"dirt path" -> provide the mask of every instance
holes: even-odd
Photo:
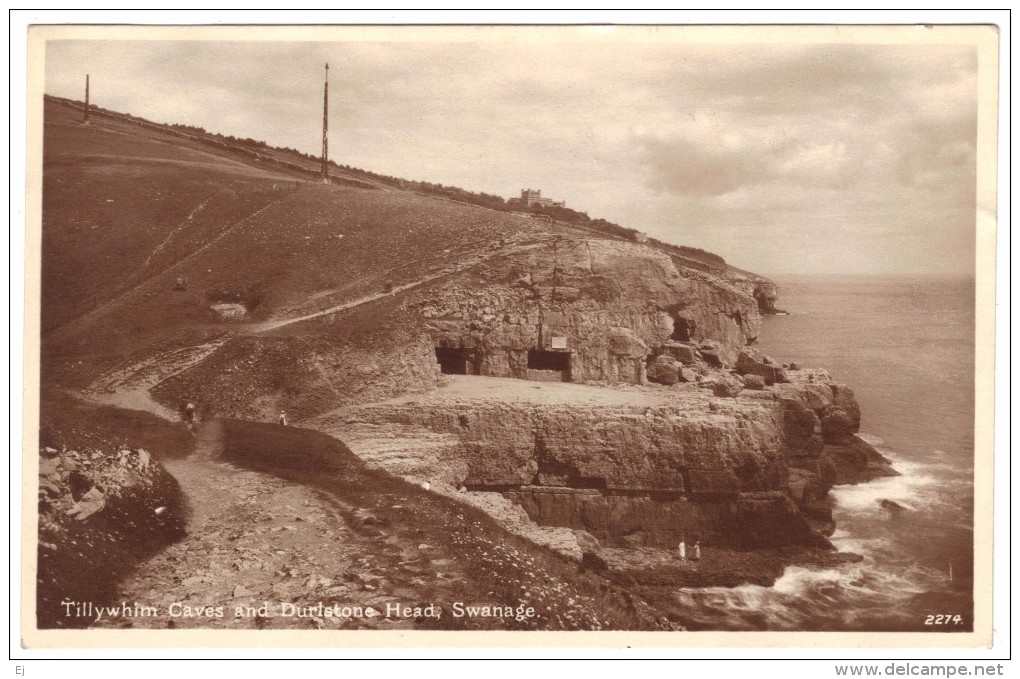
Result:
[[[101,622],[99,626],[169,628],[406,629],[414,626],[413,618],[386,616],[386,604],[412,604],[450,598],[456,591],[459,575],[448,567],[453,564],[427,544],[417,544],[385,526],[375,530],[367,512],[343,504],[321,492],[264,473],[239,468],[227,462],[192,458],[165,463],[187,493],[190,509],[187,536],[141,566],[119,589],[117,600],[157,607],[160,614],[154,617],[115,618]],[[222,617],[186,616],[204,607],[222,610]],[[325,615],[316,605],[338,606],[349,615]]]
[[[544,242],[534,243],[473,258],[465,263],[442,270],[436,273],[393,288],[391,292],[381,292],[345,302],[319,311],[295,317],[276,319],[248,326],[247,330],[253,334],[258,334],[328,315],[344,311],[388,297],[409,290],[417,288],[437,280],[469,269],[483,262],[498,256],[506,256],[512,253],[521,252],[543,246]]]
[[[119,588],[117,600],[155,607],[160,614],[150,617],[114,617],[99,621],[98,627],[205,628],[407,629],[414,626],[414,617],[387,615],[387,604],[415,605],[455,595],[461,576],[437,548],[417,541],[390,527],[369,510],[347,504],[331,494],[223,460],[223,429],[215,420],[199,429],[195,453],[187,458],[163,462],[185,491],[188,501],[188,536],[143,564]],[[320,604],[340,614],[328,616]],[[396,503],[407,498],[388,498]]]
[[[83,396],[93,402],[149,412],[168,420],[175,421],[179,419],[179,414],[157,402],[151,395],[151,390],[167,379],[188,369],[216,351],[226,340],[219,340],[203,344],[162,352],[140,362],[129,365],[107,373],[89,385]]]
[[[342,443],[317,431],[235,420],[217,420],[199,430],[195,455],[163,462],[184,489],[188,502],[187,536],[139,566],[118,585],[113,610],[145,608],[144,615],[109,614],[95,623],[97,627],[254,629],[621,629],[657,627],[655,615],[646,605],[525,540],[511,536],[481,512],[365,465]],[[458,607],[502,611],[496,614],[457,616]]]

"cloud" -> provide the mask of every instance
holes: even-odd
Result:
[[[80,98],[85,71],[93,74],[93,102],[165,122],[180,122],[311,152],[319,150],[323,62],[330,62],[331,148],[340,162],[388,174],[511,196],[524,186],[536,187],[576,208],[673,241],[711,249],[742,266],[776,271],[815,266],[867,271],[923,266],[933,270],[968,270],[972,264],[944,252],[944,244],[973,241],[977,63],[974,50],[966,46],[601,43],[572,37],[570,42],[329,42],[59,41],[48,44],[46,92]],[[787,238],[796,238],[796,264]],[[842,249],[854,256],[831,257]]]

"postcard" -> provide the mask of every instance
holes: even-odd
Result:
[[[995,259],[997,30],[990,26],[66,26],[30,27],[27,346],[21,623],[25,648],[554,646],[763,647],[976,648],[992,642],[992,375]]]

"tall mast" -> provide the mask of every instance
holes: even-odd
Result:
[[[84,113],[82,123],[85,124],[89,124],[89,110],[90,106],[89,99],[89,73],[86,76],[85,94],[85,98]]]
[[[328,73],[329,67],[327,62],[325,68],[324,92],[323,105],[323,121],[322,144],[321,169],[321,179],[324,184],[330,184],[328,165]]]

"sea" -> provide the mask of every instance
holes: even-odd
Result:
[[[862,409],[861,436],[888,457],[901,476],[833,489],[835,532],[831,540],[839,550],[862,554],[863,561],[834,568],[789,567],[773,587],[747,585],[735,588],[683,589],[676,593],[694,629],[969,632],[973,626],[974,517],[974,278],[912,275],[854,276],[781,276],[774,279],[780,287],[779,306],[790,314],[764,317],[759,349],[778,362],[827,369],[836,380],[852,386]],[[880,505],[887,498],[907,509],[894,514]]]

